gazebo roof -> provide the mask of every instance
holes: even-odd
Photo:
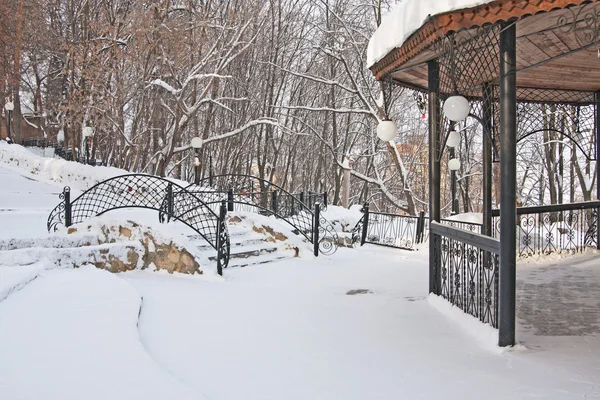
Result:
[[[600,59],[596,51],[600,46],[599,10],[596,9],[598,0],[456,0],[455,4],[478,3],[473,7],[444,12],[428,17],[416,31],[406,38],[398,38],[400,46],[390,50],[384,55],[373,51],[374,43],[370,44],[370,59],[374,64],[369,67],[377,79],[390,77],[399,83],[419,89],[427,89],[427,62],[438,57],[434,45],[456,32],[466,32],[472,35],[478,28],[505,22],[517,24],[517,85],[521,88],[526,88],[522,93],[537,89],[588,93],[600,91]],[[494,71],[481,73],[483,83],[491,76],[496,76]],[[586,103],[592,100],[587,94],[576,102]],[[413,2],[422,0],[405,0],[405,2]]]

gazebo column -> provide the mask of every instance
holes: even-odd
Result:
[[[487,84],[483,85],[483,94],[482,105],[483,111],[482,115],[483,131],[483,204],[482,214],[483,218],[482,234],[488,236],[492,236],[493,229],[492,222],[492,185],[493,181],[492,176],[492,136],[493,94],[493,87]]]
[[[499,280],[499,346],[511,346],[515,344],[516,283],[516,141],[516,130],[517,126],[516,109],[517,94],[516,89],[516,25],[504,26],[500,36],[500,173],[500,257]]]
[[[596,131],[596,200],[600,200],[600,92],[596,92],[595,98],[596,102],[596,123],[594,124],[594,128]],[[596,209],[596,248],[600,251],[600,209]]]
[[[433,60],[428,63],[428,102],[429,124],[429,221],[440,221],[440,159],[439,155],[440,149],[440,110],[439,87],[439,65],[437,60]],[[431,234],[429,240],[429,293],[441,294],[441,273],[440,269],[441,261],[441,255],[439,252],[439,248],[436,244],[440,239],[437,235]]]

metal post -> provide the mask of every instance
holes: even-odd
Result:
[[[277,193],[276,191],[275,191],[273,191],[272,194],[272,210],[274,214],[278,213]]]
[[[600,200],[600,92],[596,92],[595,95],[596,121],[595,125],[596,141],[596,192],[597,200]],[[600,250],[600,207],[596,211],[596,235],[597,249]]]
[[[85,164],[88,165],[89,165],[89,142],[88,137],[86,137],[84,138],[85,142]]]
[[[451,215],[455,215],[459,213],[459,205],[457,197],[457,171],[453,170],[451,172]],[[450,159],[455,158],[456,153],[454,148],[448,148],[448,155]]]
[[[209,154],[209,186],[213,187],[213,171],[212,158],[212,154]]]
[[[440,149],[440,114],[439,91],[439,65],[437,60],[428,61],[428,103],[429,125],[429,222],[440,221],[440,159],[439,155]],[[441,255],[436,244],[436,234],[430,233],[429,248],[429,293],[441,294],[441,271],[439,267],[441,263]]]
[[[234,198],[233,189],[230,188],[228,191],[228,197],[227,206],[227,210],[230,212],[234,211]]]
[[[70,187],[66,186],[63,190],[64,205],[65,215],[65,226],[68,227],[72,225],[72,214],[70,198]]]
[[[195,186],[200,184],[201,174],[201,166],[199,161],[200,159],[199,149],[195,149],[194,171],[195,173],[194,178],[194,182]]]
[[[328,202],[328,195],[326,191],[324,192],[323,193],[323,203],[325,208],[327,208]]]
[[[418,244],[423,242],[424,233],[425,217],[425,213],[424,211],[420,211],[418,219],[417,226],[416,243]]]
[[[313,248],[314,254],[317,258],[318,257],[319,253],[319,240],[320,218],[320,203],[316,202],[314,207],[314,211],[313,234]]]
[[[218,274],[222,276],[222,268],[221,259],[223,255],[223,251],[222,247],[221,239],[226,213],[226,205],[223,199],[220,206],[219,219],[217,225],[216,239],[217,257],[217,270]]]
[[[301,203],[304,203],[304,192],[300,192],[299,197]]]
[[[174,205],[173,198],[173,192],[172,183],[169,183],[167,187],[167,222],[170,222],[171,217],[173,214]]]
[[[11,131],[11,115],[12,111],[11,110],[7,110],[7,115],[8,113],[7,119],[7,137],[11,139],[12,142]]]
[[[362,209],[363,215],[364,213],[363,220],[363,225],[361,235],[361,247],[365,244],[367,236],[368,231],[369,215],[369,204],[365,203]]]
[[[515,342],[516,283],[516,230],[515,226],[516,216],[516,130],[517,126],[516,109],[517,96],[516,89],[516,24],[504,27],[500,35],[500,179],[501,195],[500,202],[500,259],[498,304],[499,302],[499,346],[513,346]]]
[[[492,142],[493,88],[487,84],[484,84],[483,89],[483,128],[483,208],[482,212],[483,218],[482,234],[488,236],[492,236],[492,186],[493,182],[492,175]]]

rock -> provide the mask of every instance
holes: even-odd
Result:
[[[285,241],[288,239],[287,236],[286,236],[281,233],[277,232],[272,228],[268,226],[263,226],[264,230],[268,232],[271,236],[277,240],[281,241]]]
[[[119,229],[119,234],[127,238],[131,238],[132,232],[130,229],[120,226]]]
[[[228,222],[233,223],[238,223],[242,222],[242,219],[238,216],[233,216],[228,219]]]
[[[89,262],[99,268],[108,270],[115,273],[128,271],[136,269],[140,265],[147,266],[152,265],[154,270],[165,270],[170,273],[177,272],[189,274],[202,274],[201,267],[192,254],[186,249],[179,246],[171,240],[165,243],[158,242],[149,230],[127,220],[127,224],[115,226],[101,226],[97,246],[87,246],[90,250],[86,257]],[[126,251],[119,245],[107,248],[106,243],[123,243]],[[69,228],[68,233],[77,233],[77,227]],[[87,231],[92,232],[95,228],[88,226]],[[113,249],[117,250],[120,255],[112,254]],[[72,265],[78,268],[79,265]]]

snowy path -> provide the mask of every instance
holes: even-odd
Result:
[[[600,395],[594,384],[593,357],[587,370],[580,364],[580,375],[572,376],[562,368],[554,368],[562,360],[546,350],[532,357],[529,351],[497,354],[479,346],[463,330],[431,307],[423,296],[426,279],[426,265],[420,258],[426,252],[410,253],[370,248],[355,252],[342,250],[333,259],[321,258],[316,262],[288,261],[276,264],[227,271],[227,283],[209,282],[183,277],[154,275],[138,272],[124,275],[145,298],[140,325],[141,335],[147,349],[162,366],[188,385],[202,391],[210,399],[399,399],[455,398],[460,399],[519,399],[538,398],[553,399],[582,398],[585,393]],[[350,296],[345,293],[353,289],[370,289],[372,293]]]
[[[25,399],[99,399],[138,399],[142,400],[183,399],[203,399],[179,383],[159,367],[149,356],[140,342],[136,324],[141,300],[139,295],[127,282],[107,272],[88,267],[77,270],[56,270],[46,272],[19,291],[12,294],[0,303],[0,398],[8,400]]]
[[[0,166],[0,228],[0,239],[36,237],[47,235],[46,223],[50,210],[59,203],[59,195],[62,190],[62,185],[52,184],[38,181],[33,177],[16,173],[14,169],[8,167]]]

